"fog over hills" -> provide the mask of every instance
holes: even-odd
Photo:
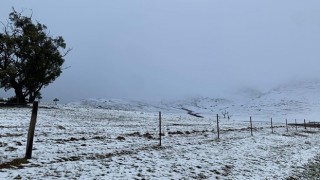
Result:
[[[189,110],[204,116],[212,116],[218,113],[221,115],[221,112],[226,111],[234,117],[252,116],[286,118],[309,118],[313,120],[318,117],[320,118],[320,80],[310,80],[308,81],[302,81],[284,84],[265,92],[261,92],[254,89],[243,89],[229,96],[223,98],[205,97],[195,97],[174,101],[165,101],[154,103],[139,101],[129,101],[121,99],[88,99],[75,103],[71,103],[71,105],[109,109],[117,110],[140,111],[154,112],[161,111],[175,113],[183,113]]]

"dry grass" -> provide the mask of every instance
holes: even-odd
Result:
[[[0,169],[4,169],[15,168],[21,168],[23,164],[27,164],[29,163],[27,159],[23,158],[18,158],[20,159],[15,159],[10,162],[5,163],[1,164],[0,165]]]

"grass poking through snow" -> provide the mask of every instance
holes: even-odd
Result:
[[[23,158],[18,158],[6,163],[0,164],[0,169],[4,169],[15,168],[21,168],[23,164],[25,164],[29,163],[27,159]]]

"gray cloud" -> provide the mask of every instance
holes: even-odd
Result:
[[[235,1],[165,1],[109,1],[99,0],[92,2],[83,2],[74,0],[47,2],[36,0],[23,2],[5,0],[0,7],[1,21],[5,21],[12,7],[18,9],[32,9],[34,18],[47,25],[52,35],[62,35],[73,50],[66,58],[66,66],[72,66],[65,71],[59,79],[42,91],[44,96],[48,100],[59,97],[67,102],[90,97],[145,99],[175,98],[194,95],[215,96],[231,89],[248,86],[265,89],[286,81],[299,78],[310,78],[319,77],[318,68],[320,64],[319,58],[320,36],[320,22],[319,1],[312,1],[304,2],[296,0],[274,1]]]

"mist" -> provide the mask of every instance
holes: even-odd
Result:
[[[25,15],[32,14],[33,18],[46,25],[52,36],[63,36],[67,44],[72,50],[66,57],[64,67],[68,67],[57,80],[42,90],[43,101],[50,101],[54,98],[59,98],[61,102],[69,102],[89,98],[120,98],[136,100],[155,100],[183,98],[189,96],[202,96],[217,97],[240,88],[255,88],[263,91],[289,81],[314,78],[320,78],[318,67],[320,67],[320,20],[319,1],[304,1],[292,0],[276,1],[232,0],[228,1],[208,0],[199,1],[183,0],[170,1],[166,0],[160,1],[113,1],[97,0],[93,2],[84,2],[75,0],[46,2],[38,0],[22,1],[4,0],[0,8],[1,22],[6,22],[13,6],[17,11],[23,11]],[[6,97],[13,94],[1,92],[0,96]]]

